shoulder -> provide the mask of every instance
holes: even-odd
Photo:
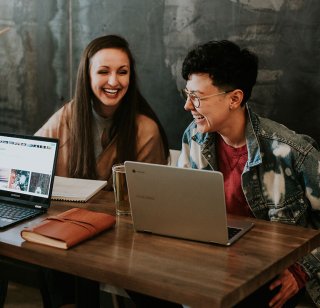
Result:
[[[152,133],[156,134],[160,134],[158,124],[152,119],[147,116],[142,114],[138,114],[136,118],[137,129],[138,135],[143,134],[152,134]]]
[[[196,121],[192,121],[189,125],[185,130],[182,137],[182,143],[187,144],[197,144],[197,146],[199,146],[210,140],[210,136],[212,136],[212,133],[204,133],[198,132],[196,123],[194,122]]]
[[[49,120],[50,121],[54,122],[59,121],[65,121],[69,120],[71,115],[71,111],[72,103],[70,102],[61,107],[57,112],[55,112]]]
[[[313,148],[318,148],[318,146],[314,139],[309,136],[303,134],[299,134],[284,125],[274,121],[270,119],[261,117],[253,113],[252,116],[252,122],[256,133],[259,139],[264,139],[269,141],[274,142],[285,144],[296,150],[300,152],[304,152],[312,149]]]
[[[147,162],[161,164],[167,164],[167,158],[164,150],[162,137],[157,123],[152,119],[145,115],[139,114],[136,119],[137,127],[137,135],[136,139],[137,145],[137,161]]]
[[[37,131],[35,135],[36,135],[59,138],[62,132],[62,131],[66,130],[69,126],[69,122],[71,115],[71,108],[72,104],[73,103],[69,102],[62,107],[52,115],[44,125]]]

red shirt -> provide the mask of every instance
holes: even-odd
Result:
[[[223,173],[224,179],[225,196],[227,212],[231,214],[249,217],[253,217],[254,216],[249,207],[243,192],[241,184],[241,175],[243,171],[245,165],[247,161],[247,149],[246,145],[239,148],[235,148],[226,144],[219,135],[218,142],[218,164],[219,170]]]

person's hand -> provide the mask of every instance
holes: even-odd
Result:
[[[278,278],[270,284],[269,289],[272,290],[280,285],[281,287],[279,291],[272,299],[269,303],[269,307],[279,308],[283,306],[287,300],[294,296],[299,290],[298,284],[293,275],[287,268],[282,274],[280,274]]]

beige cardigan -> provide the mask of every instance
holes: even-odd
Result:
[[[68,162],[72,159],[69,155],[69,131],[68,124],[71,113],[71,103],[68,103],[60,109],[37,131],[35,135],[55,138],[59,139],[59,149],[58,153],[56,175],[61,176],[68,176]],[[167,159],[164,154],[164,151],[160,133],[157,125],[153,120],[144,115],[137,115],[137,161],[161,164],[167,164]],[[96,168],[99,180],[107,180],[111,183],[112,170],[111,172],[112,165],[115,163],[116,153],[116,145],[114,141],[110,143],[98,157],[96,163]]]

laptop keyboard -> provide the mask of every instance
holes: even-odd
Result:
[[[20,206],[11,205],[0,203],[0,218],[3,218],[13,220],[19,220],[25,218],[34,216],[38,214],[39,212],[38,210],[34,209],[30,209],[19,207]]]
[[[226,228],[228,229],[228,238],[229,240],[234,237],[237,233],[239,233],[242,229],[230,227]]]

